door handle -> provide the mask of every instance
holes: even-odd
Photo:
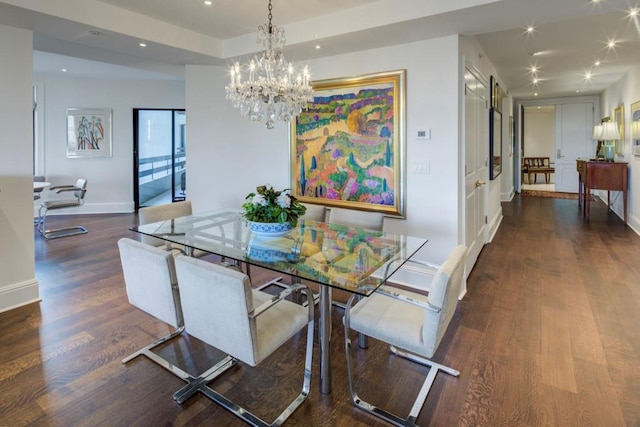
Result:
[[[482,186],[486,184],[484,183],[486,182],[479,180],[475,182],[475,187],[477,188]]]

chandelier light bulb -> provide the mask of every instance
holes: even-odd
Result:
[[[226,89],[226,98],[231,101],[234,108],[238,108],[243,116],[247,116],[251,121],[264,122],[267,129],[272,129],[275,125],[275,120],[289,122],[307,107],[308,102],[312,100],[313,94],[308,67],[304,67],[302,72],[297,72],[292,62],[286,62],[282,51],[285,44],[285,33],[283,28],[272,25],[272,5],[270,0],[268,7],[268,24],[257,28],[257,43],[262,44],[264,50],[258,54],[245,67],[236,62],[230,69],[230,82]],[[248,77],[243,83],[243,74]]]

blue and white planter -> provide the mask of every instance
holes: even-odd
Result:
[[[290,232],[292,228],[291,224],[289,222],[281,223],[269,223],[247,221],[249,228],[253,235],[260,237],[275,237],[282,236]]]

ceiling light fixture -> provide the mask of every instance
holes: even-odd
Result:
[[[535,27],[531,25],[526,28],[526,32],[529,34],[531,34],[535,31]]]
[[[537,73],[538,70],[536,66],[534,65],[535,66],[531,66],[530,70],[533,74]]]
[[[596,60],[594,64],[595,67],[596,65],[596,67],[601,65],[601,61],[597,60]]]
[[[617,41],[615,40],[609,40],[607,44],[607,47],[610,49],[614,49],[616,47]]]
[[[204,0],[204,5],[209,6],[213,5],[212,4],[212,1],[210,0],[206,0],[205,2]]]
[[[141,47],[146,47],[147,45],[146,43],[142,42],[140,42],[139,45]]]
[[[639,12],[639,10],[634,8],[629,11],[629,17],[634,17],[638,16]]]
[[[591,72],[585,72],[584,77],[586,81],[591,81],[592,77],[592,76]]]
[[[263,45],[264,51],[254,57],[247,66],[241,66],[237,61],[230,69],[230,83],[226,88],[226,98],[232,102],[234,108],[238,108],[243,116],[248,116],[251,121],[265,121],[266,129],[272,129],[275,125],[275,119],[285,122],[289,122],[303,110],[307,108],[307,103],[312,100],[313,90],[310,84],[309,68],[305,65],[301,73],[296,73],[293,64],[285,61],[282,51],[285,44],[285,33],[283,28],[272,25],[272,4],[269,0],[268,9],[268,24],[257,28],[257,42]],[[243,72],[248,73],[247,79],[243,81]]]

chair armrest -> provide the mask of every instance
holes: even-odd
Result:
[[[56,190],[56,193],[66,192],[69,191],[77,191],[82,190],[81,188],[73,186],[53,186],[55,187],[50,187],[50,189],[51,191]]]
[[[439,313],[441,310],[441,308],[434,305],[429,302],[428,297],[426,301],[421,301],[396,291],[392,287],[384,286],[386,287],[381,287],[376,290],[376,293],[384,296],[399,300],[403,302],[417,306]]]
[[[313,294],[310,289],[307,285],[299,284],[294,284],[284,290],[259,306],[255,308],[249,315],[250,318],[255,318],[257,317],[276,304],[283,300],[292,293],[297,290],[301,289],[305,292],[307,297],[307,301],[313,301]],[[313,302],[308,304],[309,314],[309,320],[313,319],[314,313],[314,306]]]
[[[426,261],[415,259],[409,258],[406,263],[413,263],[428,267],[429,268],[436,271],[442,266],[439,264],[437,264]]]

